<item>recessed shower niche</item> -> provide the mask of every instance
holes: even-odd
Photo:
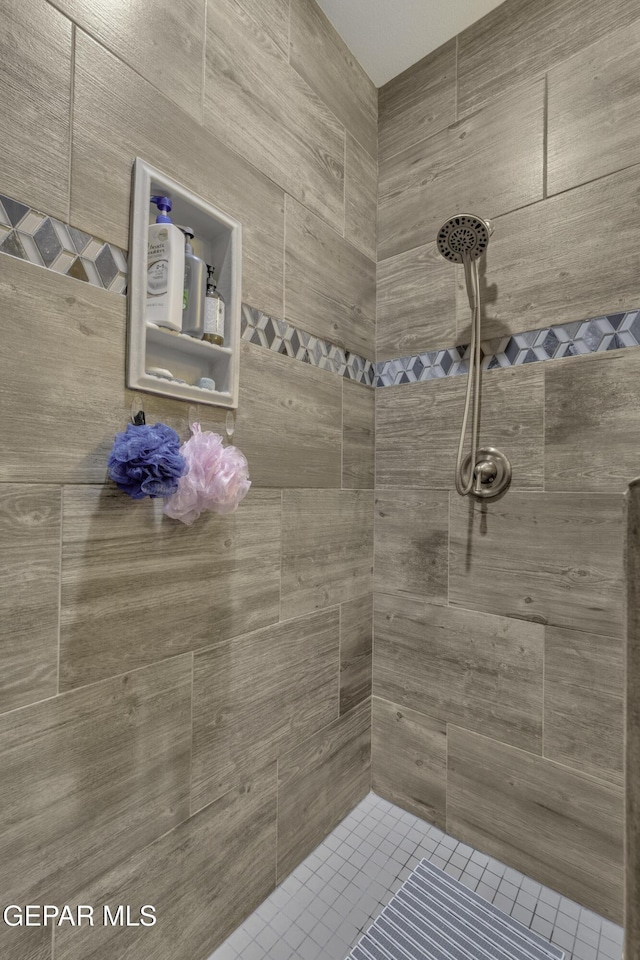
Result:
[[[194,194],[138,157],[134,164],[130,250],[127,385],[133,389],[209,405],[236,408],[238,399],[240,325],[241,319],[241,286],[242,228],[239,222]],[[181,228],[188,227],[193,234],[191,242],[194,254],[214,269],[215,283],[224,303],[224,324],[219,330],[222,343],[210,342],[151,321],[147,307],[149,258],[148,254],[149,226],[157,221],[158,208],[151,203],[151,196],[170,198],[170,221]]]

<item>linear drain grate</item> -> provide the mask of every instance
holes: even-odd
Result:
[[[424,859],[417,867],[349,955],[348,960],[564,960],[564,952],[507,915]]]

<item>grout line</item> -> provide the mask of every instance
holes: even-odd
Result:
[[[82,690],[108,683],[141,671],[152,669],[199,651],[188,650],[181,653],[159,659],[137,667],[126,670],[119,674],[110,675],[69,689],[42,699],[17,706],[0,713],[1,718],[22,710],[26,710],[57,699],[70,696]],[[223,644],[228,641],[219,641]],[[275,626],[275,623],[268,626]]]
[[[345,377],[343,376],[341,386],[341,418],[340,441],[341,462],[340,483],[340,489],[343,490],[348,489],[345,487],[344,464],[344,451],[345,445],[344,422],[344,407],[345,403],[344,388]]]
[[[347,139],[348,133],[345,126],[344,131],[343,169],[343,227],[342,234],[345,239],[346,237],[346,218],[347,196]]]
[[[279,828],[279,769],[280,759],[278,755],[275,762],[276,771],[276,798],[275,837],[275,885],[277,888],[279,882],[278,865]]]
[[[546,688],[546,650],[547,630],[546,625],[543,626],[542,647],[542,666],[541,717],[541,755],[544,759],[548,759],[545,754],[545,710]]]
[[[284,489],[280,489],[280,564],[279,587],[279,598],[278,623],[282,623],[282,582],[283,560],[283,528],[284,506]]]
[[[56,695],[60,695],[60,671],[61,649],[61,613],[62,591],[62,572],[63,550],[64,512],[64,492],[65,488],[62,484],[60,487],[60,511],[59,518],[60,522],[59,541],[58,572],[58,601],[57,634],[57,655],[56,678]]]
[[[498,740],[479,731],[463,727],[460,723],[446,721],[450,726],[468,735],[476,736],[488,741],[508,750],[514,751],[527,757],[536,759],[545,763],[565,770],[589,782],[594,782],[608,787],[608,788],[624,792],[624,787],[619,783],[593,774],[580,768],[570,766],[557,760],[546,757],[502,740]]]
[[[75,89],[76,53],[76,32],[77,28],[75,23],[71,20],[71,67],[70,90],[69,121],[68,156],[68,223],[71,223],[72,170],[73,142],[74,121]]]
[[[447,591],[446,606],[451,607],[450,598],[450,587],[451,565],[451,507],[452,491],[448,490],[448,508],[447,512],[448,516],[448,535],[447,542],[448,540],[447,561]]]
[[[282,276],[282,318],[285,323],[286,321],[286,286],[287,272],[286,268],[287,232],[287,203],[288,195],[285,191],[283,195],[283,253]]]
[[[457,122],[459,118],[458,108],[459,102],[459,34],[456,34],[455,41],[456,41],[455,48],[455,73],[454,96],[455,101],[454,106],[454,114],[455,122]]]
[[[541,486],[542,492],[546,492],[547,485],[546,466],[546,401],[547,397],[546,384],[546,368],[542,367],[542,396],[541,400],[542,414],[542,435],[541,439],[542,455],[542,477]]]
[[[209,0],[205,0],[203,30],[202,55],[201,85],[200,106],[200,123],[204,126],[205,110],[205,97],[207,77],[207,45],[208,47],[207,37],[209,6]]]
[[[342,604],[341,602],[338,607],[338,711],[337,718],[342,717]]]
[[[544,76],[543,101],[543,143],[542,166],[542,194],[543,200],[547,198],[548,194],[547,186],[548,180],[548,75],[546,72]]]
[[[190,730],[189,771],[189,791],[188,795],[189,805],[189,817],[193,816],[194,812],[193,807],[193,752],[194,730],[193,714],[194,702],[194,685],[195,663],[195,655],[193,651],[191,653],[191,679],[190,688],[191,692],[190,699]]]
[[[291,61],[291,23],[292,19],[291,14],[291,10],[292,0],[289,0],[288,5],[287,37],[287,61],[290,65]]]
[[[445,833],[449,834],[448,807],[449,777],[449,723],[448,720],[445,724]]]

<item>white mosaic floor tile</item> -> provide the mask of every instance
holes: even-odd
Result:
[[[621,928],[496,860],[456,840],[419,818],[370,793],[209,959],[214,960],[343,960],[422,858],[426,858],[513,917],[568,952],[565,960],[621,960],[623,932]]]

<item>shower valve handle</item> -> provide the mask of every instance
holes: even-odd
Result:
[[[474,494],[478,495],[482,493],[483,485],[488,485],[493,483],[497,476],[497,470],[495,462],[491,460],[484,460],[477,462],[474,468]]]

